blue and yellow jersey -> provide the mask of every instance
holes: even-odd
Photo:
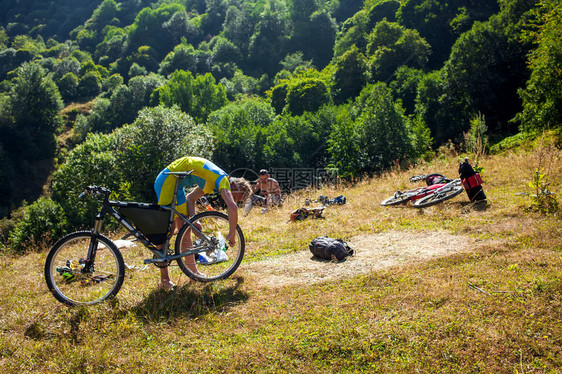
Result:
[[[217,193],[224,189],[230,190],[230,185],[227,174],[221,169],[210,161],[202,158],[186,156],[174,161],[160,173],[156,179],[154,186],[157,196],[159,205],[167,205],[172,204],[176,180],[175,176],[166,173],[173,172],[180,172],[194,170],[191,174],[182,180],[177,192],[177,198],[176,202],[178,211],[184,214],[187,214],[186,196],[184,191],[184,187],[199,186],[205,194],[214,192]]]
[[[197,184],[206,194],[214,192],[217,193],[224,188],[230,190],[230,186],[227,174],[221,169],[213,163],[203,158],[186,156],[178,159],[174,161],[168,166],[168,170],[172,172],[179,172],[193,170],[191,174],[182,181],[182,187],[190,187]]]

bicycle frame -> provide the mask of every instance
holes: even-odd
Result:
[[[190,222],[189,218],[176,210],[177,194],[180,178],[187,176],[183,173],[169,173],[177,177],[172,204],[169,206],[156,205],[152,204],[109,200],[108,193],[105,193],[100,212],[96,216],[94,228],[92,232],[95,236],[101,233],[102,225],[103,221],[108,214],[115,219],[148,248],[155,256],[155,258],[144,260],[144,264],[165,262],[169,263],[180,258],[215,249],[216,245],[213,240],[202,233],[195,225]],[[125,217],[118,212],[114,207],[128,207],[152,209],[158,207],[163,210],[169,211],[169,217],[166,238],[161,250],[157,249],[155,245],[138,229]],[[173,235],[173,226],[175,214],[181,218],[196,234],[201,239],[203,239],[203,245],[195,247],[190,250],[182,252],[181,254],[169,255],[170,241]],[[92,241],[90,245],[88,258],[97,251],[97,242]]]

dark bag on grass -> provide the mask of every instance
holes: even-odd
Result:
[[[347,256],[351,256],[354,252],[347,243],[340,239],[335,239],[324,236],[325,237],[317,237],[310,243],[309,248],[313,255],[322,259],[329,260],[335,260],[340,261],[344,260]]]
[[[486,196],[481,185],[482,185],[482,180],[479,174],[473,168],[469,163],[467,159],[459,165],[459,176],[461,180],[463,186],[471,202],[486,200]]]

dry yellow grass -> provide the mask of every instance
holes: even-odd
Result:
[[[437,159],[404,172],[394,171],[347,188],[310,191],[306,197],[346,195],[349,204],[326,208],[325,219],[287,223],[290,210],[301,205],[297,199],[278,210],[262,215],[257,209],[241,221],[247,241],[245,264],[307,252],[309,241],[319,235],[348,238],[391,232],[422,233],[441,232],[468,237],[476,243],[464,252],[424,262],[391,267],[361,275],[322,283],[263,288],[262,280],[267,274],[246,274],[243,266],[231,279],[207,285],[186,282],[186,277],[175,273],[181,287],[169,294],[156,290],[158,272],[154,269],[130,271],[115,301],[92,307],[70,309],[58,304],[46,290],[41,270],[47,253],[43,251],[20,257],[0,257],[0,295],[0,367],[5,372],[272,372],[397,372],[556,372],[562,367],[562,252],[560,214],[542,215],[525,209],[531,204],[528,197],[514,195],[525,190],[538,163],[532,150],[520,150],[483,159],[485,190],[491,204],[485,211],[471,208],[465,193],[443,204],[419,211],[411,207],[381,207],[378,203],[397,189],[409,188],[408,176],[435,171],[455,177],[459,158]],[[548,173],[554,191],[561,194],[562,170],[559,162],[552,164]],[[136,253],[132,249],[127,255],[141,262],[148,252]]]

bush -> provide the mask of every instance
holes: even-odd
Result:
[[[12,249],[17,252],[21,252],[43,243],[49,243],[62,235],[67,227],[67,222],[65,214],[60,205],[52,200],[42,197],[24,209],[24,215],[22,220],[16,223],[14,228],[9,235],[9,244]]]

